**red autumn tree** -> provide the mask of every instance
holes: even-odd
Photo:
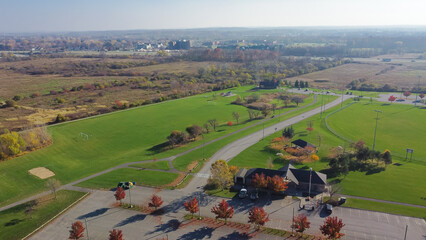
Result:
[[[268,189],[269,189],[275,192],[280,192],[284,191],[288,188],[287,184],[281,176],[275,175],[275,176],[271,178],[269,177],[267,178],[268,182]]]
[[[402,94],[406,97],[407,100],[408,96],[410,96],[411,94],[411,92],[410,91],[406,91]]]
[[[425,96],[425,94],[424,93],[420,93],[419,96],[422,100]]]
[[[264,226],[265,223],[269,221],[269,217],[267,213],[265,212],[263,208],[255,207],[253,207],[249,212],[249,221],[247,222],[255,224],[257,229],[261,228],[260,227],[260,226]]]
[[[253,175],[251,183],[253,187],[258,188],[267,188],[268,183],[266,178],[265,177],[264,173],[261,173],[260,176],[257,172],[255,175]]]
[[[308,217],[302,214],[299,214],[293,218],[293,222],[292,229],[293,227],[296,231],[297,232],[303,233],[307,228],[310,228],[310,223],[307,218]]]
[[[307,127],[306,130],[311,132],[315,129],[313,127]]]
[[[228,203],[223,199],[217,206],[213,206],[213,207],[211,210],[212,213],[216,214],[216,219],[221,218],[223,218],[225,221],[225,225],[228,218],[232,218],[234,211],[234,207],[230,207]]]
[[[163,204],[163,201],[160,196],[154,194],[151,199],[151,202],[149,203],[149,207],[154,207],[155,209],[155,210]]]
[[[230,126],[234,125],[233,124],[232,121],[228,121],[227,125]]]
[[[320,228],[322,234],[328,236],[329,239],[340,239],[340,238],[345,235],[342,233],[340,233],[341,230],[345,224],[343,224],[342,220],[337,218],[337,216],[335,217],[327,217],[325,221],[324,220],[324,225],[321,225]]]
[[[112,229],[114,230],[110,231],[109,238],[109,240],[124,240],[122,233],[122,230]]]
[[[118,187],[116,190],[115,194],[114,195],[117,201],[120,201],[120,205],[121,204],[121,200],[124,199],[126,194],[125,193],[124,189],[122,187]]]
[[[70,232],[69,239],[73,239],[75,240],[82,239],[84,237],[84,233],[85,227],[84,229],[83,225],[81,221],[77,221],[72,224]]]
[[[199,211],[198,202],[196,198],[194,197],[193,199],[188,201],[184,203],[185,209],[185,210],[190,212],[192,214],[192,218],[194,214],[195,213]]]
[[[391,103],[395,101],[396,99],[396,97],[392,95],[388,98],[388,101],[392,102]]]

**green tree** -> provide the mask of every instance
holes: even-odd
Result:
[[[296,80],[294,86],[297,88],[299,88],[299,82],[300,81]]]
[[[239,122],[240,114],[237,112],[233,112],[232,114],[238,125]]]
[[[229,169],[229,167],[225,160],[218,160],[212,164],[211,169],[211,175],[209,179],[208,180],[209,185],[212,185],[220,188],[221,190],[229,188],[233,181],[233,178],[232,173]]]
[[[14,156],[22,152],[20,151],[24,149],[25,149],[26,145],[25,141],[23,139],[18,133],[13,131],[11,133],[9,130],[5,130],[4,134],[0,135],[1,156],[3,158],[4,158],[8,156]]]

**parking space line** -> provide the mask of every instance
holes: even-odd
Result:
[[[385,214],[388,224],[390,223],[388,216],[388,214]]]
[[[399,217],[394,215],[394,216],[396,219],[397,225],[399,225],[400,224]]]

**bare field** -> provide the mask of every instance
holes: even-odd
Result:
[[[361,64],[351,63],[328,69],[299,76],[293,77],[287,79],[294,83],[297,80],[309,81],[310,86],[315,87],[336,88],[336,87],[340,88],[345,86],[353,80],[361,78],[365,78],[367,79],[373,77],[377,73],[381,71],[387,67],[381,64]],[[327,80],[327,82],[315,82],[315,80]]]
[[[425,76],[420,79],[420,86],[425,86],[426,70],[426,60],[418,59],[416,54],[404,56],[404,55],[399,58],[392,58],[396,55],[383,56],[371,58],[360,58],[353,60],[359,63],[352,63],[332,68],[295,77],[289,78],[293,83],[297,80],[308,81],[312,87],[325,88],[345,88],[350,82],[361,78],[366,79],[366,83],[373,83],[382,86],[386,84],[394,85],[401,89],[410,89],[417,86],[419,80],[419,76]],[[383,62],[381,58],[390,57],[392,62]],[[328,82],[318,82],[318,80],[325,80]]]

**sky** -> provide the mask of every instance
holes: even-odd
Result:
[[[0,32],[57,32],[80,31],[119,30],[146,29],[179,29],[217,27],[275,27],[298,26],[405,26],[411,25],[418,26],[426,26],[426,1],[422,0],[148,0],[36,0],[0,0]]]

